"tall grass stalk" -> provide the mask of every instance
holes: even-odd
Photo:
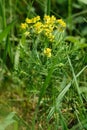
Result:
[[[46,9],[45,7],[45,13],[48,15],[50,15],[51,9],[51,0],[46,0],[46,7],[45,5]]]
[[[9,4],[10,8],[9,11],[10,9],[10,21],[12,21],[13,14],[12,5],[12,0],[9,0]]]
[[[80,128],[84,129],[83,128],[83,124],[82,126],[81,119],[82,121],[86,119],[85,118],[87,119],[86,113],[86,109],[85,109],[83,101],[80,90],[77,79],[75,74],[74,69],[73,67],[70,59],[68,55],[68,62],[69,62],[72,73],[74,81],[74,85],[75,84],[78,95],[79,99],[78,99],[80,104],[81,104],[82,109],[80,110],[80,114],[79,116],[76,108],[75,107],[75,112],[77,119],[79,123]]]
[[[74,68],[73,67],[70,59],[68,55],[68,61],[70,65],[73,76],[73,77],[77,91],[80,101],[80,102],[82,105],[83,107],[83,101],[81,95],[80,89],[78,83],[74,70]]]
[[[2,29],[5,29],[6,25],[6,15],[5,4],[5,0],[0,0],[0,12],[2,23]]]
[[[56,103],[56,105],[52,107],[47,117],[47,118],[49,121],[56,110],[57,109],[59,108],[60,104],[63,99],[65,95],[69,90],[69,89],[74,81],[74,79],[72,79],[68,84],[68,86],[67,84],[63,90],[62,90],[56,99],[55,103],[56,101],[55,105]],[[76,76],[76,78],[80,76],[82,73],[87,67],[86,65]],[[82,101],[80,102],[84,103]],[[82,100],[82,98],[80,99]]]
[[[69,27],[70,35],[72,35],[72,0],[68,0],[68,21]]]
[[[16,21],[14,21],[10,23],[0,34],[0,42],[4,39],[5,39],[7,35],[8,35],[10,31],[13,27]]]
[[[62,114],[60,108],[58,111],[59,113],[61,126],[62,126],[62,130],[68,130],[66,122]]]
[[[11,48],[9,42],[9,35],[8,35],[10,31],[13,27],[15,23],[15,21],[14,21],[8,25],[0,34],[0,40],[1,42],[4,38],[5,42],[5,46],[3,60],[5,64],[6,61],[6,57],[9,50],[7,49],[10,48]],[[9,55],[12,56],[12,55],[13,54]],[[10,53],[10,52],[9,51],[9,53]]]

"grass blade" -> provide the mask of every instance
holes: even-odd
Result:
[[[71,61],[68,55],[68,61],[71,68],[71,69],[73,76],[76,87],[79,98],[82,104],[83,104],[82,98],[80,94],[81,93],[79,87],[76,77],[73,66],[72,67]]]
[[[62,126],[62,130],[68,130],[65,120],[60,110],[59,111],[60,121]]]
[[[0,0],[0,15],[2,19],[1,25],[2,24],[3,25],[3,29],[5,29],[6,25],[6,20],[5,11],[6,13],[5,8],[5,0]]]
[[[55,111],[59,108],[59,106],[65,95],[71,86],[71,85],[74,81],[74,78],[73,80],[68,83],[68,84],[61,92],[58,96],[56,100],[56,104],[55,102],[56,105],[52,107],[47,117],[48,120],[50,120]],[[76,76],[76,78],[80,76],[83,71],[87,68],[87,66],[85,66]]]
[[[46,14],[49,15],[50,15],[51,5],[51,0],[47,0],[46,3]]]
[[[8,25],[0,34],[0,42],[5,38],[10,31],[14,25],[16,21],[14,21]]]

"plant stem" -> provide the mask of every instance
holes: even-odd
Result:
[[[48,15],[50,15],[51,7],[51,0],[47,0],[46,3],[46,9],[45,13]]]
[[[69,30],[70,35],[72,35],[72,0],[68,0],[68,18]]]

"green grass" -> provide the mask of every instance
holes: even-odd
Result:
[[[39,0],[20,0],[13,1],[8,0],[7,4],[5,0],[1,0],[0,3],[0,130],[7,130],[11,129],[16,130],[78,130],[86,130],[87,128],[87,91],[87,35],[87,28],[86,3],[82,1],[62,0],[61,1],[55,0],[45,0],[47,1]],[[31,28],[31,23],[25,30],[21,29],[21,23],[24,23],[26,18],[33,18],[39,15],[41,18],[41,23],[47,22],[43,20],[44,15],[54,16],[58,19],[63,18],[66,24],[66,28],[63,32],[63,28],[60,27],[60,24],[56,23],[56,25],[52,31],[50,31],[54,25],[52,25],[52,21],[45,24],[39,28],[40,25],[37,25],[36,28],[37,32],[35,32],[35,25],[33,22]],[[26,31],[30,32],[30,35],[26,36]],[[42,28],[43,30],[42,32],[38,33]],[[45,51],[48,47],[48,53]],[[44,33],[48,30],[47,34]],[[54,35],[54,40],[52,39]]]

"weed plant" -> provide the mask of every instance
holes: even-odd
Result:
[[[23,0],[22,1],[16,0],[17,1],[8,0],[7,5],[5,0],[1,0],[0,3],[0,130],[7,130],[11,129],[16,130],[86,130],[87,128],[87,65],[87,42],[85,28],[87,28],[87,22],[85,14],[87,10],[85,5],[87,4],[84,0],[79,0],[75,1],[69,0],[68,1],[64,0],[59,1],[55,0],[54,1],[48,0],[44,1],[40,0],[31,0],[33,1]],[[59,7],[64,7],[64,11]],[[84,24],[83,28],[79,26]],[[81,23],[82,18],[84,22]],[[75,12],[79,10],[81,12]],[[64,12],[64,14],[59,13]]]

